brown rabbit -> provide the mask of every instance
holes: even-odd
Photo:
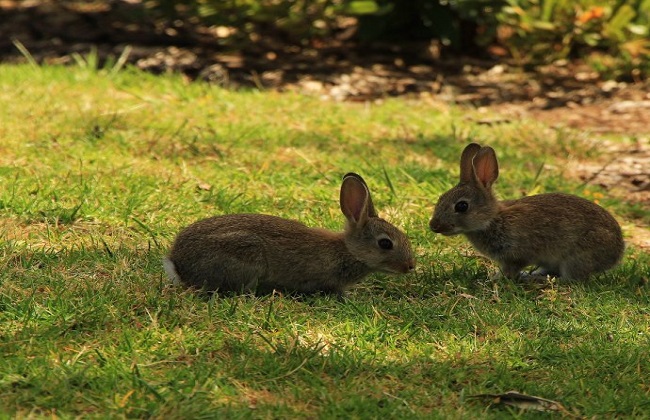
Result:
[[[214,291],[257,292],[267,293],[275,289],[304,293],[323,292],[340,294],[372,272],[407,273],[413,270],[415,264],[408,238],[394,226],[377,216],[366,182],[358,174],[348,173],[343,179],[340,194],[340,209],[347,219],[345,231],[339,233],[317,228],[310,228],[296,221],[260,214],[236,214],[212,217],[198,221],[181,231],[174,242],[169,256],[163,260],[165,271],[173,282]]]
[[[467,146],[462,153],[460,165],[460,182],[440,197],[430,223],[431,230],[446,236],[463,234],[476,249],[498,263],[504,275],[511,278],[517,277],[524,268],[530,265],[540,266],[538,273],[560,276],[571,279],[583,279],[613,267],[620,261],[624,250],[624,242],[619,224],[606,210],[585,199],[568,194],[552,193],[529,196],[517,200],[499,201],[494,197],[491,187],[498,177],[498,166],[495,150],[472,143]]]

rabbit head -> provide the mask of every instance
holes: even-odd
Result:
[[[347,220],[344,238],[347,249],[353,256],[367,265],[373,271],[377,271],[389,273],[407,273],[414,269],[415,263],[409,241],[405,234],[391,224],[379,217],[374,207],[368,187],[362,177],[353,173],[349,173],[344,176],[340,194],[340,207]]]
[[[482,147],[475,143],[470,143],[462,152],[460,163],[460,182],[454,187],[442,195],[439,199],[432,218],[429,224],[432,231],[448,236],[486,229],[498,213],[499,205],[492,192],[491,187],[498,177],[498,164],[495,151],[490,147]]]

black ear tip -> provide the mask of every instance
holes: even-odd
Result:
[[[472,142],[472,143],[468,144],[463,150],[461,158],[464,159],[471,158],[475,156],[479,153],[480,150],[484,148],[480,144]]]
[[[361,176],[356,173],[352,172],[349,172],[344,176],[342,181],[344,182],[349,179],[353,179],[357,181],[361,184],[365,186],[367,189],[367,185],[365,181]]]
[[[353,178],[363,181],[362,177],[356,173],[352,172],[348,172],[343,176],[343,180],[350,177]]]
[[[464,150],[467,152],[477,153],[480,150],[484,147],[477,143],[473,142],[466,146]]]
[[[477,154],[484,155],[492,155],[496,157],[496,152],[492,147],[488,146],[484,146],[482,147],[481,147]]]

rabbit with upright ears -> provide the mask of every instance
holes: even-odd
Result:
[[[463,234],[477,250],[498,263],[503,274],[510,278],[517,278],[525,267],[533,265],[539,267],[538,274],[559,276],[570,279],[585,279],[592,275],[614,267],[621,259],[625,247],[620,226],[606,210],[590,201],[573,195],[558,193],[551,193],[529,196],[516,200],[498,201],[493,194],[492,187],[498,176],[498,165],[495,150],[471,142],[462,153],[460,164],[460,182],[440,197],[430,223],[431,230],[446,236]]]
[[[163,260],[165,271],[173,282],[210,291],[258,292],[267,293],[273,290],[306,293],[322,292],[340,294],[372,272],[407,273],[413,270],[415,263],[409,240],[398,228],[377,216],[367,185],[362,177],[351,172],[344,176],[340,192],[340,208],[347,220],[345,232],[333,232],[318,228],[310,228],[296,221],[260,214],[237,214],[212,217],[198,221],[181,231],[175,239],[168,257]]]

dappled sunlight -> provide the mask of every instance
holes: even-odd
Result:
[[[647,398],[637,393],[642,380],[630,368],[646,369],[645,345],[648,328],[648,256],[633,242],[618,268],[585,282],[508,280],[494,275],[499,267],[475,251],[463,236],[448,237],[432,232],[428,224],[439,196],[458,182],[458,151],[469,141],[487,142],[503,153],[499,188],[505,198],[558,190],[573,192],[605,205],[618,215],[627,237],[636,237],[647,212],[595,185],[584,185],[565,170],[573,159],[598,157],[600,153],[575,131],[550,129],[537,121],[486,122],[484,112],[430,102],[393,99],[366,104],[330,102],[294,93],[231,91],[170,76],[156,78],[130,70],[111,74],[71,68],[7,66],[0,102],[8,111],[0,116],[3,141],[0,150],[0,196],[0,332],[1,403],[24,413],[29,404],[45,416],[54,405],[57,415],[87,415],[101,407],[120,417],[194,417],[222,415],[341,417],[426,417],[454,413],[467,418],[486,415],[486,408],[464,396],[513,389],[557,399],[568,406],[585,407],[585,416],[601,416],[608,408],[593,405],[587,391],[594,385],[628,415]],[[405,276],[371,275],[342,295],[212,295],[168,284],[161,261],[179,230],[195,221],[217,214],[267,213],[340,232],[345,224],[339,201],[342,176],[351,170],[365,177],[379,215],[405,231],[412,243],[418,268]],[[625,380],[621,389],[606,386],[612,377]],[[32,100],[39,90],[47,92],[42,102]],[[581,380],[573,380],[566,371],[578,372]]]

